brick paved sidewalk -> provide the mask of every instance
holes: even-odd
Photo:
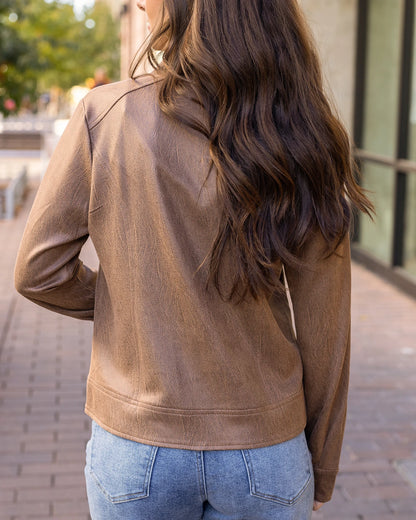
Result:
[[[416,520],[416,302],[360,266],[353,264],[352,325],[352,353],[348,415],[340,468],[333,500],[324,506],[314,519],[342,520],[347,519],[384,520],[391,519]]]
[[[0,221],[0,241],[2,254],[0,261],[0,520],[46,519],[53,518],[61,520],[85,520],[89,518],[83,476],[85,446],[90,434],[90,420],[83,412],[86,379],[88,370],[92,332],[92,323],[73,319],[50,312],[33,304],[16,293],[13,286],[13,269],[17,250],[34,193],[33,189],[22,213],[13,221]],[[83,257],[89,265],[96,266],[96,259],[90,247],[83,250]]]
[[[85,385],[89,361],[92,324],[57,315],[28,302],[14,292],[12,274],[17,249],[33,196],[33,191],[23,212],[12,222],[0,222],[0,520],[46,519],[83,520],[89,519],[84,487],[83,472],[85,444],[89,437],[90,421],[83,413]],[[414,520],[416,516],[416,491],[402,476],[416,458],[416,303],[361,267],[353,265],[353,343],[349,411],[341,467],[333,500],[313,515],[314,519]],[[90,248],[82,253],[88,263],[94,266],[95,259]]]

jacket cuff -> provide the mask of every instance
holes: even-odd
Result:
[[[334,490],[336,477],[338,473],[338,470],[326,470],[314,468],[315,492],[314,499],[319,502],[324,503],[330,501]]]

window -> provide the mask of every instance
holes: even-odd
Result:
[[[363,186],[375,205],[377,215],[373,223],[367,216],[360,216],[354,240],[361,251],[390,268],[404,268],[415,279],[414,288],[416,293],[416,71],[415,0],[359,0],[356,73],[356,87],[354,137],[361,166]]]
[[[396,152],[398,111],[399,107],[400,72],[402,22],[403,18],[403,0],[370,0],[368,8],[367,55],[364,114],[364,132],[363,147],[367,150],[385,156],[394,157]]]

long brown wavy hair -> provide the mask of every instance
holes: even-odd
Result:
[[[281,263],[301,268],[299,253],[313,232],[320,230],[328,246],[328,254],[334,250],[349,230],[353,208],[371,215],[373,207],[356,181],[357,168],[353,160],[348,135],[325,95],[320,64],[311,34],[296,0],[164,0],[159,26],[155,28],[143,45],[131,69],[131,76],[135,78],[137,67],[147,59],[160,77],[159,105],[164,113],[203,133],[210,142],[211,168],[215,167],[217,174],[217,191],[222,204],[222,218],[209,255],[209,271],[207,287],[211,280],[224,299],[243,301],[248,291],[256,300],[262,294],[267,296],[281,288]],[[232,250],[235,275],[228,295],[224,295],[220,286],[220,271],[223,255],[228,248]],[[185,110],[179,101],[182,96],[189,96],[202,107],[207,115],[207,125],[191,110]],[[162,61],[158,60],[154,52],[162,43],[164,52]]]

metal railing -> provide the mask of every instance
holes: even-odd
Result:
[[[13,219],[16,212],[16,208],[22,205],[27,185],[27,168],[23,166],[16,175],[0,175],[0,219]]]
[[[410,160],[400,159],[393,159],[393,158],[377,154],[360,149],[356,149],[355,154],[356,158],[363,161],[367,161],[378,164],[383,166],[390,167],[396,171],[399,171],[405,173],[416,173],[416,162]]]

